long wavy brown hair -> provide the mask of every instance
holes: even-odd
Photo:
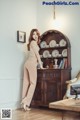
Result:
[[[40,34],[38,30],[39,29],[32,29],[30,33],[29,40],[29,42],[27,46],[28,47],[28,51],[30,51],[30,45],[31,41],[35,40],[34,41],[36,40],[33,38],[33,33],[36,32],[38,36],[38,40],[37,44],[41,43],[40,42]]]

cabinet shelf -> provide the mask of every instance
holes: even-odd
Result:
[[[43,50],[48,50],[59,49],[66,49],[68,47],[66,46],[61,46],[63,47],[59,46],[57,47],[52,47],[44,48],[40,48],[41,52]]]
[[[62,59],[67,58],[67,56],[65,57],[61,56],[63,57],[49,57],[47,58],[41,57],[41,59],[53,59],[51,60],[56,59]]]

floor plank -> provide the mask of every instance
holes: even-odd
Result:
[[[62,113],[62,111],[58,110],[51,110],[53,109],[49,110],[51,109],[36,108],[32,108],[31,111],[26,111],[26,112],[22,109],[13,110],[12,113],[12,120],[62,120],[62,114],[63,116],[63,120],[80,120],[80,114],[73,112],[71,112],[67,111],[69,112],[66,111]]]

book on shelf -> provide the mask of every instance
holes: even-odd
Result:
[[[67,60],[68,59],[64,58],[64,68],[67,68]]]
[[[61,69],[63,64],[63,60],[61,60],[59,66],[60,70]]]
[[[59,66],[60,70],[61,69],[67,68],[67,59],[65,58],[61,60]]]

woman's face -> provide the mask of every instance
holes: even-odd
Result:
[[[33,36],[32,36],[34,40],[38,41],[38,36],[36,31],[34,31],[33,34]]]

